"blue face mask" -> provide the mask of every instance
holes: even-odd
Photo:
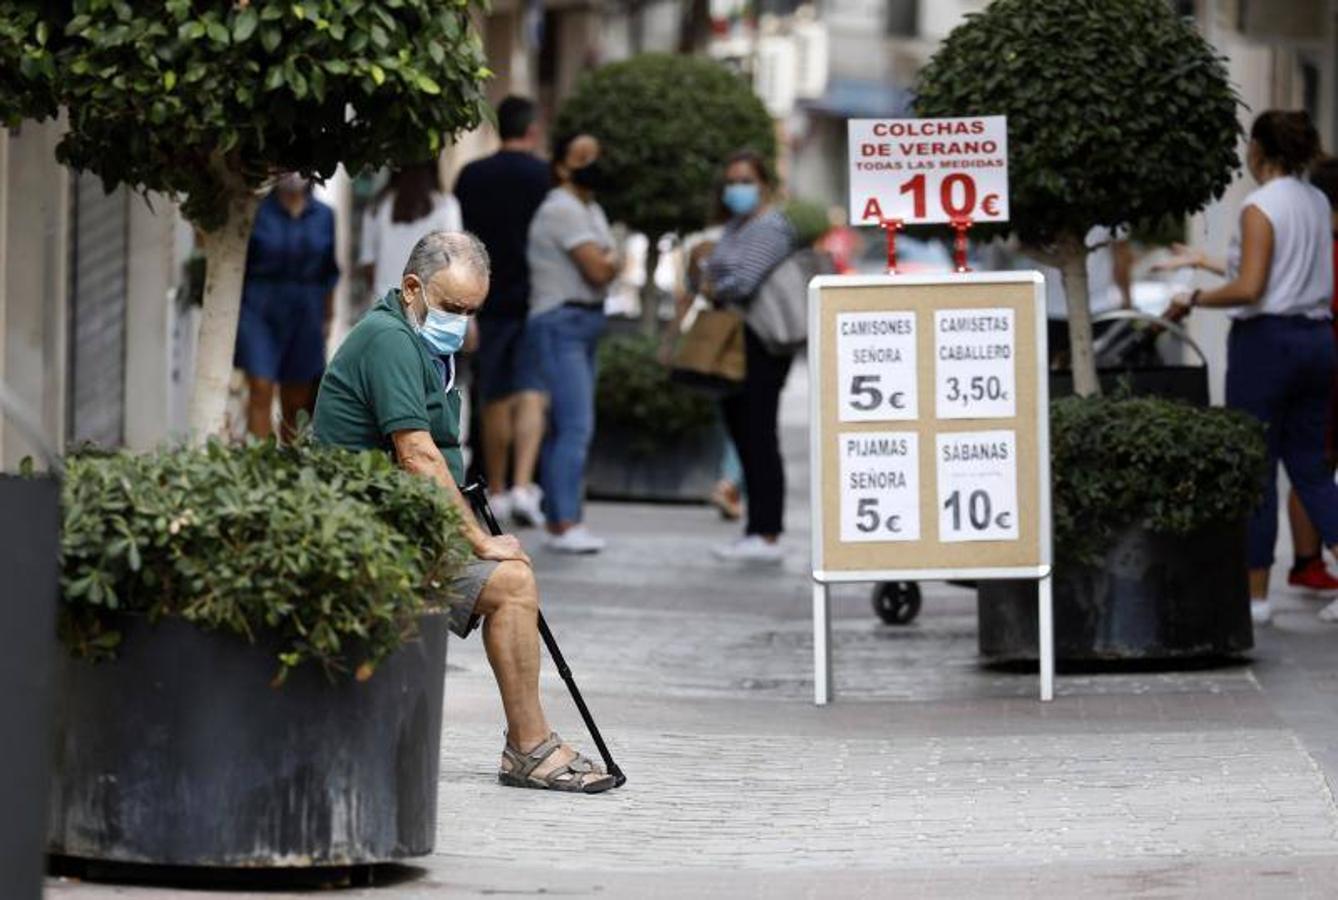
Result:
[[[425,320],[418,328],[419,336],[433,352],[440,356],[452,356],[462,348],[467,333],[469,319],[465,315],[429,308]]]
[[[723,204],[734,214],[740,216],[749,214],[757,208],[761,198],[759,185],[753,183],[726,184],[723,194]]]

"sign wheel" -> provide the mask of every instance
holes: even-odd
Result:
[[[914,582],[897,581],[876,583],[871,596],[871,602],[875,613],[885,624],[899,626],[910,624],[915,620],[921,610],[921,593],[919,585]]]

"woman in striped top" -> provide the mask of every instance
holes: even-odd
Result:
[[[753,330],[745,325],[746,375],[741,389],[722,401],[723,417],[741,458],[748,503],[745,537],[716,551],[721,559],[779,563],[784,557],[778,540],[783,529],[785,482],[778,433],[779,398],[794,357],[769,353]],[[745,309],[771,271],[796,249],[796,236],[787,218],[771,205],[776,183],[763,157],[748,150],[734,154],[726,164],[719,201],[730,218],[705,267],[702,293],[719,306]]]

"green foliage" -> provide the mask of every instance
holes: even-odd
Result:
[[[807,246],[812,244],[830,230],[831,226],[827,213],[826,207],[819,203],[795,197],[784,204],[783,212],[795,233],[797,246]]]
[[[43,14],[40,3],[17,3],[0,1],[0,126],[14,127],[25,114],[40,117],[54,115],[56,106],[51,87],[55,74],[54,57],[49,47],[53,26],[52,17]]]
[[[450,133],[479,124],[484,109],[481,83],[488,75],[478,38],[470,28],[470,0],[233,0],[73,0],[55,28],[24,9],[34,4],[3,0],[0,8],[0,62],[23,59],[21,85],[11,87],[12,68],[6,64],[1,104],[21,102],[29,115],[50,115],[55,107],[43,94],[68,108],[70,129],[57,148],[62,162],[100,175],[108,189],[123,184],[185,198],[185,215],[208,230],[226,220],[228,195],[259,187],[276,172],[290,170],[326,177],[342,162],[353,171],[434,155]]]
[[[774,161],[776,150],[774,128],[768,113],[746,82],[713,61],[687,56],[648,54],[602,67],[583,77],[560,111],[554,127],[554,134],[590,133],[599,139],[614,187],[598,198],[610,217],[655,237],[665,233],[693,231],[704,226],[714,211],[715,191],[725,159],[736,150],[751,149]]]
[[[598,359],[599,373],[596,395],[597,420],[627,431],[632,437],[631,452],[650,454],[711,425],[715,415],[712,401],[703,394],[672,382],[666,367],[659,362],[657,355],[659,344],[655,339],[644,335],[620,335],[602,341]]]
[[[265,628],[280,635],[279,681],[296,665],[313,660],[334,671],[359,666],[361,678],[413,632],[416,617],[430,605],[449,604],[445,586],[468,558],[469,548],[459,533],[459,513],[434,484],[399,471],[384,453],[356,453],[304,444],[291,449],[257,441],[236,449],[214,442],[200,449],[167,449],[148,455],[82,453],[69,458],[63,492],[62,561],[62,635],[76,653],[97,656],[120,640],[104,615],[114,610],[143,612],[153,618],[176,616],[203,627],[249,638]]]
[[[1165,0],[997,0],[953,31],[918,78],[916,110],[920,116],[1008,115],[1011,224],[981,231],[985,234],[1016,232],[1025,243],[1042,247],[1064,237],[1082,237],[1092,225],[1139,224],[1169,216],[1182,218],[1223,195],[1237,167],[1238,101],[1222,60],[1188,20],[1179,19]]]
[[[1051,449],[1056,553],[1061,560],[1083,563],[1095,561],[1107,549],[1118,531],[1135,524],[1157,533],[1183,535],[1215,522],[1239,520],[1251,511],[1259,499],[1266,453],[1262,427],[1256,420],[1237,411],[1199,407],[1160,398],[1099,397],[1056,400],[1051,409]]]

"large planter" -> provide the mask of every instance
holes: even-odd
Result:
[[[434,843],[447,628],[446,615],[432,614],[420,619],[420,635],[384,661],[369,680],[358,683],[346,674],[330,677],[312,665],[296,670],[282,687],[271,687],[278,644],[263,637],[253,645],[231,635],[207,632],[182,621],[167,619],[154,626],[141,616],[121,616],[123,638],[115,660],[96,664],[64,656],[60,663],[54,786],[51,793],[47,848],[50,853],[100,860],[185,866],[268,867],[360,865],[428,854]]]
[[[0,475],[0,569],[6,585],[0,591],[0,632],[10,637],[0,657],[0,744],[4,749],[4,762],[0,770],[0,795],[3,799],[0,828],[0,895],[7,897],[38,897],[41,891],[50,752],[54,661],[57,654],[56,611],[59,594],[59,483],[52,477],[22,478]]]
[[[718,428],[706,428],[649,452],[637,446],[637,436],[621,428],[600,424],[592,444],[587,465],[587,493],[592,497],[606,499],[669,502],[706,502],[718,479],[723,445],[723,434]]]
[[[1056,657],[1064,661],[1164,660],[1238,655],[1252,648],[1253,636],[1249,605],[1244,522],[1212,526],[1185,537],[1156,535],[1135,527],[1125,531],[1106,554],[1101,567],[1058,567],[1054,576],[1054,609]],[[1037,659],[1037,605],[1035,581],[983,581],[978,584],[979,650],[988,661],[1028,661]]]

